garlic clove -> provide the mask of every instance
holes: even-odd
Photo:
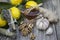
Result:
[[[41,30],[43,29],[43,23],[41,21],[40,24],[36,27]]]
[[[46,35],[51,35],[53,33],[53,29],[50,27],[49,27],[46,32]]]

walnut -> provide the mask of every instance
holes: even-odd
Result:
[[[34,34],[32,32],[30,35],[30,40],[34,40],[36,38]]]
[[[28,26],[28,28],[33,28],[33,24],[31,22]]]
[[[32,28],[28,28],[28,31],[29,33],[32,32]]]
[[[25,28],[26,24],[24,23],[25,24],[21,24],[19,28],[21,30]]]
[[[33,23],[28,23],[30,22],[26,23],[22,23],[19,28],[23,36],[25,36],[32,32],[33,27]]]
[[[26,36],[28,33],[28,28],[24,28],[24,30],[23,28],[21,32],[23,36]]]

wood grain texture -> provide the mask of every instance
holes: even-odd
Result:
[[[51,26],[53,29],[53,34],[51,35],[47,35],[46,36],[45,31],[39,31],[36,27],[36,25],[33,32],[35,34],[36,38],[35,40],[57,40],[55,28],[55,26]],[[30,40],[29,35],[25,37],[24,38],[21,34],[20,36],[20,39],[23,40]]]
[[[40,31],[36,28],[34,28],[34,32],[36,36],[37,34],[36,40],[57,40],[56,34],[55,27],[54,25],[49,26],[53,28],[53,34],[51,35],[47,35],[46,36],[45,31]]]
[[[36,28],[34,28],[33,33],[35,34],[36,38],[35,40],[60,40],[60,22],[58,23],[56,24],[58,25],[53,24],[49,26],[53,28],[53,34],[48,36],[48,35],[45,34],[45,31],[39,31],[36,27],[37,26],[33,26]],[[51,10],[52,11],[57,11],[59,8],[56,10],[57,7],[52,3],[52,0],[48,0],[44,5],[43,7]],[[30,40],[29,35],[25,37],[22,36],[20,32],[20,36],[19,40]],[[59,16],[60,18],[60,13],[57,13]],[[54,1],[55,1],[56,0],[54,0]],[[60,11],[59,10],[59,12],[60,12]],[[57,33],[56,34],[56,32],[57,32]],[[57,38],[58,36],[58,39]]]
[[[57,24],[56,24],[57,36],[58,40],[60,40],[60,0],[56,0],[56,10],[59,20]]]
[[[45,34],[45,31],[39,31],[36,27],[35,25],[34,27],[33,33],[34,33],[36,37],[36,39],[34,40],[57,40],[56,29],[54,25],[51,25],[49,26],[53,28],[53,34],[48,36]],[[46,3],[45,2],[43,7],[48,9],[52,11],[55,11],[55,7],[52,2],[51,0],[48,0]],[[29,35],[25,37],[24,38],[21,34],[20,36],[20,40],[30,40]]]

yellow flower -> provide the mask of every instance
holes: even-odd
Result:
[[[35,1],[28,1],[26,4],[26,8],[34,7],[38,5]]]
[[[7,21],[3,19],[2,18],[0,14],[0,27],[4,27],[7,23]]]
[[[14,7],[10,8],[11,13],[13,18],[15,19],[19,19],[21,14],[20,10],[18,8]]]
[[[22,4],[22,0],[10,0],[11,4],[14,5],[19,5],[21,2]]]

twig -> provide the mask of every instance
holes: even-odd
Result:
[[[8,32],[7,29],[0,28],[0,33],[4,35],[8,36],[12,37],[10,36],[15,36],[15,33],[13,32]]]
[[[11,23],[10,23],[15,31],[15,28],[16,30],[13,18],[9,9],[7,10],[9,11],[11,18]]]

